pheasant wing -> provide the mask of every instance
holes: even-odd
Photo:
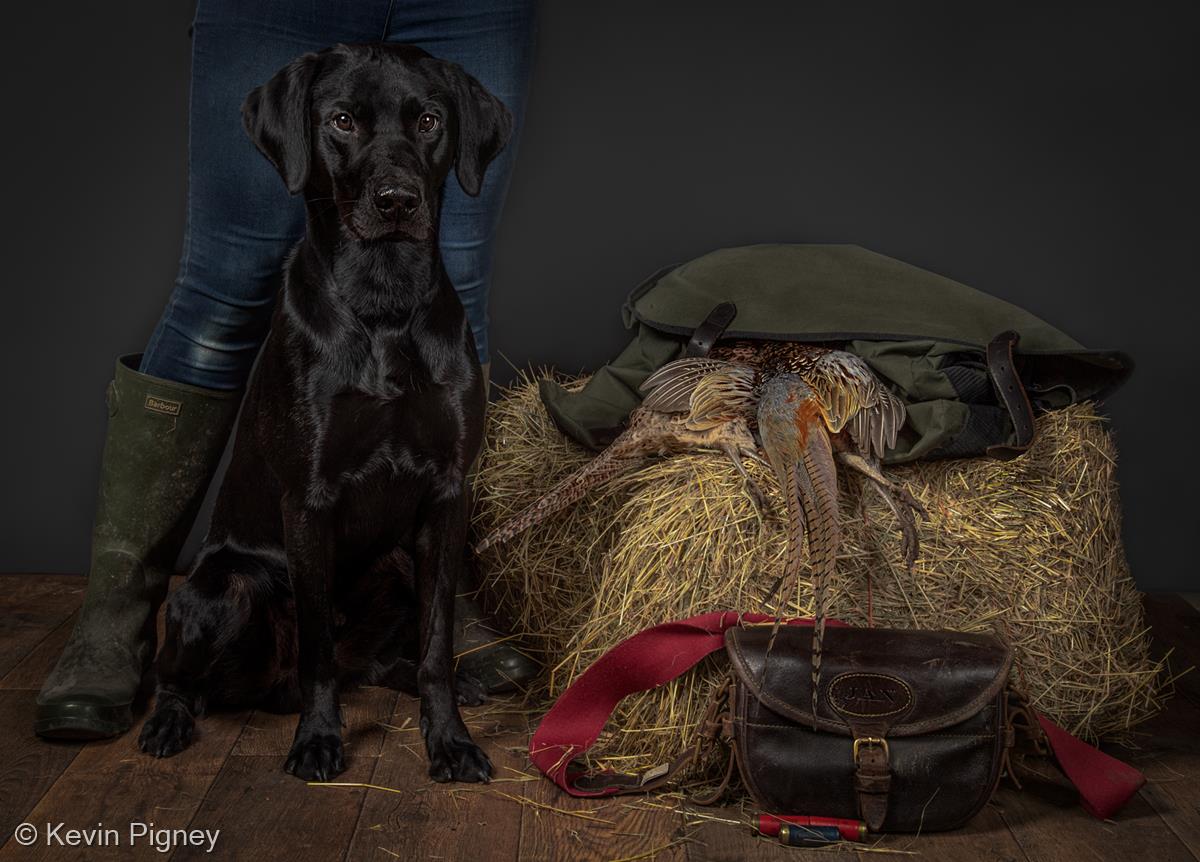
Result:
[[[648,393],[643,403],[643,408],[661,412],[687,412],[687,428],[693,430],[706,430],[736,419],[751,416],[756,404],[754,392],[755,374],[754,369],[741,364],[705,358],[686,358],[669,363],[658,370],[642,384],[642,389]]]
[[[689,408],[692,393],[698,383],[708,374],[722,370],[732,364],[721,360],[694,357],[677,360],[664,365],[648,377],[639,388],[645,393],[642,406],[651,410],[671,413],[686,412]]]
[[[830,351],[818,359],[804,380],[815,392],[823,407],[826,423],[832,433],[838,433],[847,427],[859,450],[865,455],[880,458],[893,446],[906,415],[903,403],[884,386],[862,359],[844,351]]]

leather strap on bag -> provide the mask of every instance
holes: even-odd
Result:
[[[853,757],[855,764],[854,786],[857,794],[860,817],[872,831],[878,831],[886,819],[891,782],[890,755],[887,740],[880,738],[855,739],[853,747]]]
[[[1035,440],[1036,430],[1032,405],[1016,370],[1014,351],[1019,341],[1019,334],[1011,330],[1000,333],[987,345],[986,352],[988,373],[1000,401],[1007,410],[1015,432],[1015,443],[1011,445],[1001,444],[987,447],[987,455],[1000,460],[1011,460],[1026,452]]]
[[[598,797],[656,789],[671,779],[698,750],[694,748],[674,760],[640,775],[609,772],[588,775],[576,759],[594,745],[617,704],[628,695],[660,686],[683,674],[708,655],[724,647],[724,631],[733,626],[772,621],[769,615],[722,611],[656,625],[626,639],[594,662],[559,698],[540,723],[531,740],[529,753],[532,762],[564,791],[575,797]],[[1031,710],[1057,763],[1079,793],[1082,807],[1096,818],[1106,819],[1114,815],[1145,782],[1144,776],[1134,768],[1077,739],[1045,717]],[[881,776],[887,768],[887,742],[864,744],[858,750],[856,783],[868,807],[873,793],[885,797],[888,789]],[[785,620],[786,625],[812,625],[812,620]],[[830,619],[829,625],[845,625]]]
[[[692,358],[706,356],[716,342],[733,321],[737,314],[737,306],[731,302],[721,302],[712,309],[701,324],[695,329],[685,349],[684,356]]]
[[[584,797],[653,790],[669,781],[695,755],[694,747],[667,764],[663,764],[640,775],[611,772],[589,774],[574,760],[593,746],[618,703],[628,695],[663,685],[686,672],[708,655],[724,648],[724,631],[741,624],[774,621],[774,616],[722,611],[653,626],[621,642],[595,662],[563,692],[536,729],[530,743],[530,760],[546,775],[570,795]],[[785,625],[812,625],[812,620],[784,620]]]

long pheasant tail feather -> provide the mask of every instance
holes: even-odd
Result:
[[[803,551],[808,517],[802,502],[798,464],[793,462],[784,467],[784,490],[787,520],[787,554],[785,562],[783,585],[780,592],[781,604],[796,587],[803,565]]]
[[[823,643],[828,612],[829,589],[836,570],[836,554],[840,539],[837,480],[831,441],[822,424],[813,420],[807,429],[798,429],[806,438],[801,455],[801,469],[797,471],[799,495],[806,517],[810,565],[814,592],[814,621],[812,643],[812,713],[815,727],[819,696]]]
[[[626,431],[606,449],[582,467],[557,483],[548,491],[518,514],[496,528],[474,546],[477,554],[494,545],[508,541],[526,530],[576,503],[594,489],[621,475],[634,469],[646,460],[646,452],[633,443],[630,431]]]
[[[786,506],[787,526],[787,552],[782,575],[773,594],[777,602],[777,612],[766,649],[767,656],[773,648],[781,623],[788,596],[794,593],[802,569],[803,557],[802,551],[804,544],[807,521],[807,514],[801,502],[799,467],[797,461],[793,460],[781,464],[779,468],[782,475],[781,483]],[[765,658],[761,676],[765,678],[766,664]],[[764,678],[759,678],[759,685],[763,684]]]

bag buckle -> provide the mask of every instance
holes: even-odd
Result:
[[[860,748],[863,745],[876,745],[882,748],[885,760],[890,760],[890,752],[887,740],[879,737],[862,737],[854,739],[852,749],[852,755],[854,763],[858,765]]]
[[[852,751],[855,767],[854,784],[860,817],[871,831],[881,831],[887,816],[891,779],[889,746],[885,739],[877,737],[859,737],[854,739]],[[881,759],[876,756],[859,759],[864,746],[871,746],[883,754]]]

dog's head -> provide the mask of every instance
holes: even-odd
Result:
[[[356,240],[429,239],[435,229],[442,185],[453,165],[462,188],[470,195],[478,195],[486,167],[508,142],[512,118],[504,105],[458,65],[433,58],[414,46],[382,44],[357,46],[341,45],[299,57],[247,96],[242,112],[245,128],[256,146],[274,164],[292,195],[301,192],[319,209],[322,200],[335,204],[343,227]]]

